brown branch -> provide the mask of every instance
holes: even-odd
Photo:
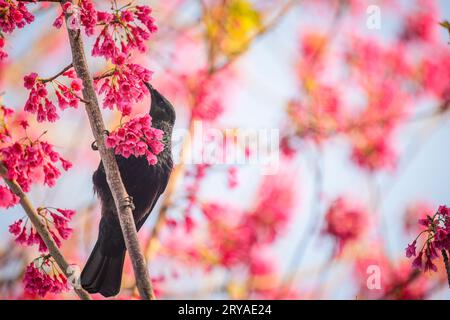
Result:
[[[450,288],[450,265],[448,256],[446,250],[442,249],[444,250],[441,250],[446,271],[448,283]]]
[[[113,76],[115,72],[115,70],[111,70],[106,72],[101,75],[97,76],[94,77],[95,82],[96,81],[109,77]]]
[[[37,231],[47,247],[49,252],[67,278],[69,278],[73,275],[67,271],[69,271],[69,263],[67,262],[57,246],[47,228],[41,220],[32,204],[20,186],[14,181],[8,179],[7,168],[0,162],[0,174],[4,179],[11,191],[20,198],[20,203],[34,227]],[[90,297],[88,293],[82,289],[73,288],[74,290],[79,297],[84,300],[90,300]]]
[[[115,203],[126,246],[132,263],[137,285],[140,295],[144,299],[155,299],[147,268],[144,257],[140,249],[136,227],[134,222],[130,200],[121,178],[119,169],[113,151],[105,146],[104,133],[106,130],[93,84],[93,81],[89,71],[84,51],[84,45],[78,30],[72,30],[67,27],[73,59],[73,63],[76,73],[83,83],[83,99],[87,102],[85,106],[93,134],[97,144],[105,171],[107,181]],[[67,20],[70,16],[66,14],[66,25],[68,25]],[[65,0],[62,4],[71,1]]]
[[[45,83],[50,82],[54,80],[60,76],[73,67],[73,64],[71,63],[55,75],[51,77],[47,78],[43,78],[39,80],[43,83]]]

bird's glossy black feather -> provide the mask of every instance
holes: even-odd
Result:
[[[133,215],[138,231],[148,217],[160,196],[164,191],[167,185],[173,165],[171,149],[171,139],[172,131],[175,120],[175,111],[171,104],[155,89],[151,85],[147,84],[152,97],[150,112],[152,119],[152,126],[164,132],[163,141],[165,148],[157,157],[158,163],[150,166],[144,157],[137,158],[133,156],[127,158],[116,156],[122,180],[129,196],[133,198],[134,207]],[[81,283],[84,289],[91,293],[100,293],[105,296],[112,296],[117,294],[120,289],[121,280],[124,258],[126,249],[114,201],[107,182],[105,172],[101,161],[98,168],[94,173],[93,178],[94,190],[100,199],[102,207],[102,217],[100,222],[98,239],[81,275]]]

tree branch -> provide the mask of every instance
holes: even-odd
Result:
[[[444,250],[441,250],[446,271],[448,283],[450,288],[450,265],[448,256],[446,252],[446,250],[442,249]]]
[[[68,271],[70,266],[60,251],[53,239],[48,230],[39,217],[35,209],[25,193],[17,182],[8,179],[7,169],[0,161],[0,174],[4,179],[11,191],[20,198],[20,203],[34,227],[37,231],[47,247],[49,252],[67,278],[72,276]],[[82,289],[73,288],[74,290],[79,297],[84,300],[89,300],[91,299],[88,293]]]
[[[105,171],[107,181],[116,205],[118,215],[126,246],[132,263],[137,285],[140,295],[144,299],[155,299],[147,268],[144,257],[140,249],[136,227],[134,221],[131,207],[129,197],[121,179],[120,172],[113,151],[105,146],[104,133],[106,131],[92,79],[88,68],[84,50],[84,45],[79,31],[67,28],[69,37],[75,71],[83,83],[83,99],[86,101],[85,106],[93,134],[96,141]],[[66,26],[70,16],[66,14]],[[64,0],[61,5],[69,1],[71,0]]]
[[[51,77],[47,78],[39,79],[44,83],[50,82],[54,80],[60,76],[73,67],[73,64],[71,63],[55,75]]]

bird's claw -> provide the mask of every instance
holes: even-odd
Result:
[[[121,208],[130,208],[132,211],[136,209],[135,208],[133,201],[133,197],[129,196],[123,199],[122,198],[121,204]]]
[[[96,151],[100,150],[98,149],[97,140],[94,140],[91,145],[91,149],[95,151]],[[111,133],[107,130],[104,130],[103,133],[104,134],[107,136],[111,135],[109,134]]]
[[[95,151],[98,151],[97,141],[95,140],[94,140],[91,145],[91,149]]]

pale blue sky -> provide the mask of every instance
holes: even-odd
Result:
[[[234,127],[238,126],[254,128],[277,128],[283,116],[282,112],[287,100],[295,94],[296,87],[295,76],[292,72],[292,66],[296,57],[298,41],[298,31],[302,24],[309,25],[318,18],[303,15],[300,10],[295,10],[276,29],[259,40],[252,48],[238,63],[244,86],[235,95],[232,109],[236,111],[227,115],[222,122]],[[401,216],[407,204],[414,200],[427,200],[435,204],[450,204],[450,188],[446,185],[450,178],[449,162],[450,150],[447,146],[450,139],[450,129],[448,118],[429,134],[420,133],[427,123],[406,129],[399,138],[399,144],[404,150],[415,151],[414,143],[422,145],[412,157],[408,155],[400,159],[403,170],[394,175],[381,174],[379,178],[382,202],[382,213],[390,223],[385,235],[391,255],[397,257],[403,256],[403,250],[409,240],[401,234]],[[350,163],[348,145],[344,142],[338,139],[326,146],[323,153],[324,194],[328,197],[343,194],[349,194],[364,200],[369,198],[366,176]],[[90,175],[93,171],[84,169],[72,169],[59,183],[50,196],[53,206],[81,208],[93,200]],[[277,257],[289,257],[293,250],[293,245],[304,228],[310,207],[311,192],[313,188],[311,169],[305,156],[298,160],[301,189],[301,203],[298,209],[301,213],[290,227],[289,235],[279,242],[274,250]],[[253,194],[255,187],[253,181],[259,178],[257,168],[242,168],[240,178],[242,187],[237,191],[229,191],[223,182],[223,176],[218,174],[209,179],[202,192],[205,198],[214,198],[218,194],[231,201],[244,202]],[[80,111],[68,111],[61,120],[68,136],[57,136],[53,131],[53,137],[58,141],[57,145],[66,145],[72,135],[78,135],[85,148],[90,144],[91,136],[89,132],[79,132],[78,121],[85,121],[85,115]],[[326,256],[331,247],[326,240],[314,241],[304,257],[303,267],[313,267]],[[19,55],[27,50],[28,40],[41,30],[37,26],[18,33],[14,36],[14,46],[11,50],[11,56]],[[367,31],[363,19],[360,26],[354,26],[368,33],[374,32],[381,33],[383,37],[390,37],[396,26],[395,16],[385,16],[382,8],[382,29],[377,31]],[[0,237],[9,237],[6,226],[21,215],[19,207],[7,213],[0,213]],[[20,106],[25,98],[25,92],[7,91],[6,102],[12,106]],[[345,288],[334,293],[328,298],[353,298],[351,290],[353,284],[349,283]],[[35,203],[40,203],[50,195],[40,189],[32,192],[32,198]],[[440,0],[442,16],[450,19],[450,1]],[[55,16],[55,12],[48,12],[38,19],[35,26]],[[40,64],[40,69],[45,70],[45,74],[51,74],[47,64]],[[450,298],[448,290],[435,296],[441,298]],[[288,260],[280,258],[283,268]],[[382,193],[391,186],[388,196]],[[319,23],[327,24],[327,20]],[[64,65],[65,61],[58,63]]]

